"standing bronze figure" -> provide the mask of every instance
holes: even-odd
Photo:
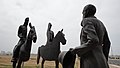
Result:
[[[108,61],[107,63],[109,52],[110,46],[110,42],[107,31],[103,23],[94,16],[96,12],[96,7],[94,5],[90,4],[89,4],[85,6],[83,10],[83,19],[81,23],[82,28],[80,38],[81,44],[82,45],[75,48],[72,50],[73,54],[78,54],[78,55],[80,58],[80,68],[109,68]]]

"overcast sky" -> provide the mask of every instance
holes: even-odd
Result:
[[[46,42],[46,36],[47,26],[49,22],[51,22],[53,26],[52,25],[52,30],[53,30],[55,34],[60,30],[63,28],[65,30],[63,31],[67,40],[67,44],[61,47],[61,50],[67,50],[72,47],[74,48],[75,47],[80,45],[79,35],[80,35],[81,28],[80,24],[82,19],[82,11],[84,6],[90,3],[95,5],[97,9],[96,17],[102,21],[106,27],[108,31],[109,36],[112,44],[112,52],[109,53],[114,55],[119,54],[120,56],[120,29],[120,4],[119,6],[120,0],[0,0],[0,51],[8,51],[12,52],[12,51],[14,47],[17,43],[19,39],[17,35],[17,33],[19,25],[23,24],[26,17],[30,17],[30,21],[36,28],[38,38],[37,43],[33,43],[32,49],[32,53],[37,53],[37,48],[40,46],[45,44]]]

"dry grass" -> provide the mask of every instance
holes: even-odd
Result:
[[[11,60],[11,56],[4,55],[0,55],[0,68],[12,68],[12,63],[10,62]],[[36,56],[34,55],[32,56],[31,56],[30,60],[24,63],[24,67],[25,66],[24,68],[42,68],[39,66],[42,64],[37,65],[36,62]],[[45,61],[44,67],[47,68],[55,68],[55,62],[53,61]],[[80,63],[78,59],[76,59],[75,68],[80,68],[80,64],[78,63]],[[114,67],[110,65],[110,68],[116,68],[118,67]],[[59,64],[59,67],[62,68],[61,64]],[[40,60],[41,62],[41,59]]]
[[[11,57],[11,56],[4,55],[0,55],[0,68],[12,68]],[[28,59],[30,60],[24,63],[25,68],[40,68],[40,65],[42,64],[37,65],[36,62],[36,56],[34,55],[32,55],[30,59]],[[55,62],[53,61],[45,61],[44,66],[46,68],[55,68]],[[75,65],[75,68],[76,68],[80,67],[78,66],[79,62],[77,61]],[[61,64],[59,64],[59,67],[62,68]],[[41,58],[40,61],[42,60]]]

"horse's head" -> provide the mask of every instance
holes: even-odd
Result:
[[[28,36],[28,38],[33,40],[34,44],[36,42],[37,38],[35,27],[31,25],[31,23],[28,25],[30,26],[30,30]]]
[[[64,45],[66,44],[65,34],[63,34],[63,29],[57,33],[58,38],[60,42]]]

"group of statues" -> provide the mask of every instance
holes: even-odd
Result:
[[[65,61],[62,65],[63,67],[64,68],[74,68],[75,58],[76,53],[80,58],[80,68],[109,68],[108,61],[107,63],[108,59],[110,46],[110,42],[107,31],[103,23],[95,17],[96,9],[95,5],[89,4],[85,6],[82,13],[83,15],[83,19],[81,23],[82,29],[81,28],[80,40],[81,46],[75,47],[76,48],[72,48],[67,52],[61,52],[60,49],[60,42],[64,45],[66,44],[66,40],[62,31],[63,31],[63,29],[60,31],[54,36],[54,32],[51,30],[52,24],[50,23],[48,24],[47,35],[47,41],[45,45],[43,45],[40,47],[38,49],[37,63],[39,63],[40,55],[43,59],[42,64],[42,68],[44,67],[43,65],[46,59],[47,60],[55,60],[56,64],[56,68],[59,68],[59,62],[62,60],[62,62]],[[14,48],[13,50],[13,54],[11,62],[13,62],[13,68],[16,68],[16,63],[18,62],[17,68],[21,68],[21,66],[20,66],[22,62],[29,60],[30,54],[31,49],[32,41],[35,43],[37,39],[37,35],[35,30],[35,26],[32,26],[31,22],[30,24],[29,21],[29,17],[25,18],[25,21],[23,25],[22,26],[21,24],[18,30],[18,36],[20,39],[18,43]],[[30,28],[28,35],[27,34],[27,29],[28,23]],[[72,61],[70,60],[71,58],[73,59]],[[65,58],[67,59],[63,59],[63,58],[67,57]],[[61,60],[61,55],[62,57],[62,59]],[[66,56],[67,54],[69,56]]]

